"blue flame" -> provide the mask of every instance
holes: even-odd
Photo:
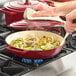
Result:
[[[36,59],[32,61],[32,59],[23,58],[22,57],[21,62],[28,63],[33,63],[33,62],[37,64],[38,64],[43,62],[43,59]]]

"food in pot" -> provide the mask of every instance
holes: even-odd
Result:
[[[51,37],[49,37],[44,36],[40,39],[36,37],[24,38],[19,38],[15,40],[12,40],[10,44],[12,46],[20,49],[29,50],[36,50],[34,51],[39,50],[48,50],[56,48],[60,46],[60,42],[59,41],[55,41],[53,37],[49,38]]]

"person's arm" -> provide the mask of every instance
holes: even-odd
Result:
[[[76,9],[76,2],[75,1],[70,3],[69,3],[62,6],[54,7],[52,7],[44,5],[41,4],[37,6],[34,8],[32,9],[40,11],[39,13],[36,13],[32,15],[33,17],[40,16],[38,17],[43,16],[64,16],[73,10]]]
[[[76,9],[76,1],[72,2],[71,2],[62,6],[56,7],[56,9],[54,10],[61,12],[63,16],[67,14],[73,10]]]
[[[74,10],[68,14],[66,16],[66,22],[65,27],[64,27],[67,32],[71,34],[76,28],[76,23],[72,23],[75,18],[76,20],[76,9]]]

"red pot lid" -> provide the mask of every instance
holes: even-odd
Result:
[[[13,0],[9,2],[4,5],[4,6],[6,9],[15,11],[20,12],[25,12],[23,11],[27,8],[32,8],[40,2],[33,0],[29,1],[31,0]]]
[[[41,21],[29,20],[19,20],[21,21],[14,22],[7,26],[10,27],[11,27],[17,30],[21,30],[32,29],[30,30],[35,29],[43,29],[43,27],[53,27],[57,25],[58,26],[64,25],[64,23],[56,21],[45,21],[39,20]]]

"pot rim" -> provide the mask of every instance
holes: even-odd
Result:
[[[24,1],[23,0],[12,0],[12,1],[10,1],[4,4],[4,8],[8,9],[8,10],[15,11],[15,12],[24,12],[26,8],[32,8],[37,5],[39,2],[46,3],[48,5],[49,3],[47,1],[44,1],[44,2],[43,1],[37,1],[38,3],[32,3],[32,2],[24,3]],[[52,4],[54,4],[52,1],[50,2],[51,5],[50,6],[52,6]],[[25,0],[28,1],[28,0]],[[14,2],[14,1],[16,1]],[[35,2],[33,1],[33,2]],[[14,4],[15,3],[15,4]]]
[[[5,38],[5,41],[7,45],[7,48],[9,46],[11,48],[16,49],[20,51],[29,51],[33,52],[34,51],[38,52],[47,51],[55,50],[63,46],[64,46],[64,44],[56,48],[48,50],[28,50],[20,49],[10,45],[7,41],[7,38],[11,35],[16,34],[14,33],[24,32],[26,31],[18,31],[20,32],[15,32],[9,35]],[[41,31],[43,30],[29,30],[32,31]],[[53,33],[48,31],[43,31],[43,32],[46,32]],[[62,36],[58,35],[59,36],[63,38]],[[54,32],[53,34],[55,34]],[[56,35],[57,35],[57,34],[56,33]]]

